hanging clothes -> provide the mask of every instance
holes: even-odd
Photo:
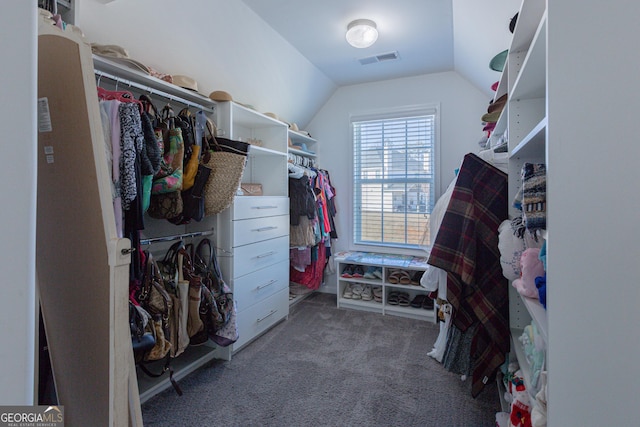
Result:
[[[507,218],[507,175],[474,154],[467,154],[464,158],[451,196],[451,200],[445,213],[427,263],[447,271],[447,301],[452,305],[452,324],[463,332],[472,327],[476,328],[471,341],[472,371],[472,396],[476,397],[482,390],[486,381],[494,377],[510,348],[508,320],[508,283],[502,274],[499,255],[497,230],[501,222]]]

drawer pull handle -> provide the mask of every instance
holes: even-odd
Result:
[[[272,230],[279,228],[276,226],[266,226],[268,227],[263,227],[255,229],[250,230],[252,231],[260,232]]]
[[[262,320],[263,321],[277,312],[277,310],[271,310],[270,313],[265,316],[261,318],[258,318],[257,321],[259,324]]]
[[[265,205],[261,206],[253,206],[250,208],[255,209],[274,209],[278,208],[278,206],[268,205]]]
[[[271,251],[257,256],[254,258],[257,258],[258,259],[267,257],[277,253],[276,251]]]
[[[267,287],[277,282],[277,280],[275,279],[273,279],[268,282],[268,283],[261,285],[257,286],[256,290],[258,290],[258,291]]]

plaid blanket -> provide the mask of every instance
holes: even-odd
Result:
[[[504,361],[510,345],[508,319],[508,282],[503,276],[499,260],[498,239],[498,227],[507,216],[507,175],[473,154],[467,154],[464,159],[447,209],[432,247],[428,263],[447,271],[447,298],[453,308],[453,322],[456,327],[464,331],[477,322],[477,328],[471,344],[472,372],[472,396],[476,397],[482,390],[486,382],[493,378],[499,367]]]

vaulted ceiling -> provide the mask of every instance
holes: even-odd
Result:
[[[242,1],[338,86],[455,70],[482,91],[491,95],[490,85],[500,78],[500,73],[489,69],[489,61],[499,52],[508,48],[511,38],[509,22],[520,6],[520,0],[320,0],[244,0]],[[370,19],[376,22],[379,34],[377,42],[369,48],[359,49],[350,46],[344,38],[348,23],[356,19]],[[398,59],[382,60],[377,58],[396,51]]]

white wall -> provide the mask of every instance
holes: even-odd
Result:
[[[10,0],[0,0],[0,10],[4,10],[4,21],[0,29],[0,57],[10,58],[11,66],[3,67],[0,90],[0,128],[2,128],[3,166],[0,170],[0,181],[4,183],[3,196],[4,212],[0,227],[0,269],[2,276],[0,307],[0,405],[30,405],[34,403],[35,336],[36,332],[35,265],[36,163],[36,87],[37,71],[36,48],[36,10],[31,2],[17,2]]]
[[[105,5],[95,0],[79,0],[77,24],[83,31],[88,41],[104,44],[115,44],[125,47],[133,58],[161,72],[192,76],[198,83],[199,92],[207,96],[214,90],[224,90],[232,94],[236,101],[253,105],[259,112],[273,112],[284,119],[304,126],[336,88],[332,82],[241,1],[215,0],[192,0],[188,2],[161,0],[136,0],[116,1]]]
[[[519,11],[522,1],[518,0],[452,0],[454,31],[454,67],[456,71],[468,79],[485,94],[492,96],[490,87],[493,82],[499,79],[501,74],[489,68],[490,60],[498,53],[509,48],[512,36],[508,28],[511,19],[515,13]]]
[[[454,169],[460,166],[463,156],[469,152],[478,152],[479,148],[477,142],[482,138],[482,128],[480,118],[487,108],[490,99],[455,72],[441,73],[356,85],[339,88],[312,120],[307,129],[318,142],[317,146],[319,165],[330,172],[331,180],[337,191],[337,205],[338,213],[336,226],[339,238],[335,242],[334,251],[354,249],[353,245],[351,215],[353,206],[351,198],[353,178],[352,157],[352,144],[350,130],[350,115],[424,104],[440,104],[440,147],[439,154],[440,176],[437,197],[443,192],[454,177]],[[328,280],[328,286],[335,285],[334,280]]]

